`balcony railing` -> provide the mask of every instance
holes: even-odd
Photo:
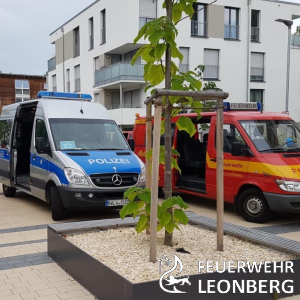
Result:
[[[239,39],[239,26],[237,25],[225,25],[224,28],[224,38],[227,39]]]
[[[251,41],[255,42],[259,42],[260,40],[260,28],[258,27],[252,27],[251,30]]]
[[[141,17],[139,19],[139,29],[140,29],[147,23],[153,20],[155,20],[155,18],[151,18]]]
[[[102,28],[101,31],[101,44],[107,43],[106,42],[106,28]]]
[[[300,35],[292,35],[292,38],[291,43],[293,47],[300,47]]]
[[[189,71],[189,64],[181,64],[180,62],[179,67],[179,71],[185,73]]]
[[[48,60],[48,71],[52,71],[52,70],[56,69],[56,57],[52,57],[52,58]]]
[[[94,48],[94,35],[90,35],[89,40],[90,44],[89,47],[90,45],[90,50]]]
[[[79,43],[75,43],[74,46],[74,57],[81,55],[80,54],[80,44]]]
[[[203,74],[203,78],[207,80],[218,80],[219,78],[219,66],[217,65],[205,65],[205,69]]]
[[[70,92],[70,82],[67,82],[66,84],[66,88],[67,92]]]
[[[118,104],[114,104],[116,105],[107,106],[105,107],[109,110],[117,109],[126,108],[141,108],[141,105],[139,104],[122,104],[124,105]]]
[[[207,35],[207,22],[203,22],[193,21],[192,19],[191,24],[191,36],[199,36],[206,37]]]
[[[57,90],[57,86],[53,86],[52,89],[52,91],[56,92]]]
[[[100,69],[95,71],[95,86],[99,86],[110,83],[122,80],[144,81],[143,75],[144,73],[144,65],[142,64],[136,64],[132,66],[130,62],[119,62],[108,67],[104,67]]]
[[[75,79],[75,92],[79,92],[81,89],[81,85],[80,78],[76,78],[78,79]]]
[[[250,81],[255,82],[263,82],[264,80],[264,68],[258,67],[251,67],[250,76]]]

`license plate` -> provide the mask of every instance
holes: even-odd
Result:
[[[106,200],[105,202],[105,206],[123,206],[129,202],[129,200],[127,199],[122,199],[118,200]]]

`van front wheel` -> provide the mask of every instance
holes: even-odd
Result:
[[[16,193],[16,189],[3,184],[2,186],[3,190],[3,194],[7,197],[14,197]]]
[[[63,220],[64,218],[64,209],[58,190],[56,186],[52,186],[50,189],[50,197],[52,212],[52,219],[55,221]]]
[[[268,222],[271,218],[273,213],[268,204],[262,192],[255,188],[250,188],[241,193],[238,200],[238,208],[239,212],[245,220],[250,222],[257,223],[263,223]]]

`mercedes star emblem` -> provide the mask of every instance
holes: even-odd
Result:
[[[112,183],[117,186],[120,186],[122,183],[122,179],[120,175],[118,174],[114,174],[112,177]]]

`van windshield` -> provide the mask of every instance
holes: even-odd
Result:
[[[57,150],[127,150],[129,149],[125,140],[115,122],[111,120],[85,119],[60,119],[57,118],[53,119],[49,119],[50,125],[55,146]]]
[[[248,121],[240,121],[242,126],[259,152],[287,152],[300,151],[300,127],[295,121],[291,120],[250,120]]]

